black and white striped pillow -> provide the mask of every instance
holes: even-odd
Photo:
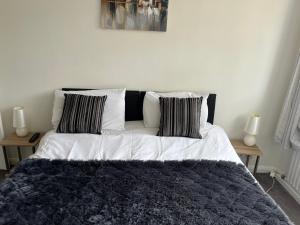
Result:
[[[102,124],[102,119],[105,103],[108,96],[90,96],[74,94],[65,94],[65,100],[64,104],[63,113],[57,129],[57,133],[82,133],[101,134]]]
[[[200,133],[200,123],[201,109],[202,101],[203,97],[195,98],[163,98],[159,98],[161,115],[160,120],[160,125],[159,129],[158,136],[173,136],[186,137],[197,138],[201,139],[202,137]]]

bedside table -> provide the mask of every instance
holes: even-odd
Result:
[[[7,151],[6,147],[10,146],[17,147],[18,153],[18,157],[20,162],[22,160],[21,147],[31,147],[33,152],[34,153],[35,153],[35,149],[38,144],[43,136],[45,134],[41,133],[38,139],[32,143],[29,143],[29,139],[31,138],[34,133],[30,132],[27,136],[23,137],[18,137],[15,132],[0,141],[0,144],[3,148],[4,157],[7,170],[11,169],[10,168],[9,162],[7,156]]]
[[[247,156],[246,161],[246,166],[248,167],[250,157],[252,156],[256,156],[256,160],[253,174],[255,175],[257,171],[258,163],[259,165],[260,156],[262,155],[262,151],[260,150],[258,146],[255,145],[250,147],[250,146],[245,145],[242,140],[230,140],[233,146],[237,153],[238,154],[242,155],[246,155]]]

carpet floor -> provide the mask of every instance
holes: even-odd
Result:
[[[300,206],[290,195],[281,185],[280,183],[276,181],[273,188],[269,191],[269,193],[276,202],[289,217],[291,221],[293,221],[296,225],[300,225]],[[268,175],[270,174],[258,174],[257,173],[256,178],[264,189],[267,190],[272,186],[272,178]]]

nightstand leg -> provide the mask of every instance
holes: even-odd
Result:
[[[2,146],[4,155],[5,162],[6,166],[5,164],[7,170],[11,169],[10,168],[10,167],[7,155],[6,147],[4,146]]]
[[[250,157],[251,156],[247,155],[246,162],[246,167],[248,167],[249,163]]]
[[[35,153],[36,149],[35,151],[35,146],[32,146],[32,152]]]
[[[257,156],[254,169],[254,175],[256,175],[259,161],[260,160],[260,156]]]
[[[22,162],[22,159],[21,150],[19,146],[17,146],[18,152],[19,163],[21,160]]]

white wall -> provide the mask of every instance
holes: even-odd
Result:
[[[261,113],[263,118],[259,144],[265,152],[261,165],[278,167],[285,172],[290,154],[282,153],[273,141],[273,134],[299,45],[299,17],[296,11],[299,7],[299,0],[253,0],[249,1],[231,0],[170,0],[169,9],[168,31],[166,33],[104,30],[100,28],[100,0],[91,0],[87,1],[77,0],[0,0],[0,110],[3,116],[5,131],[11,131],[11,108],[16,105],[23,105],[26,109],[31,130],[50,130],[50,124],[53,90],[62,87],[126,87],[130,89],[179,90],[204,90],[217,93],[216,123],[224,127],[231,137],[241,137],[244,123],[248,114],[255,111]]]

